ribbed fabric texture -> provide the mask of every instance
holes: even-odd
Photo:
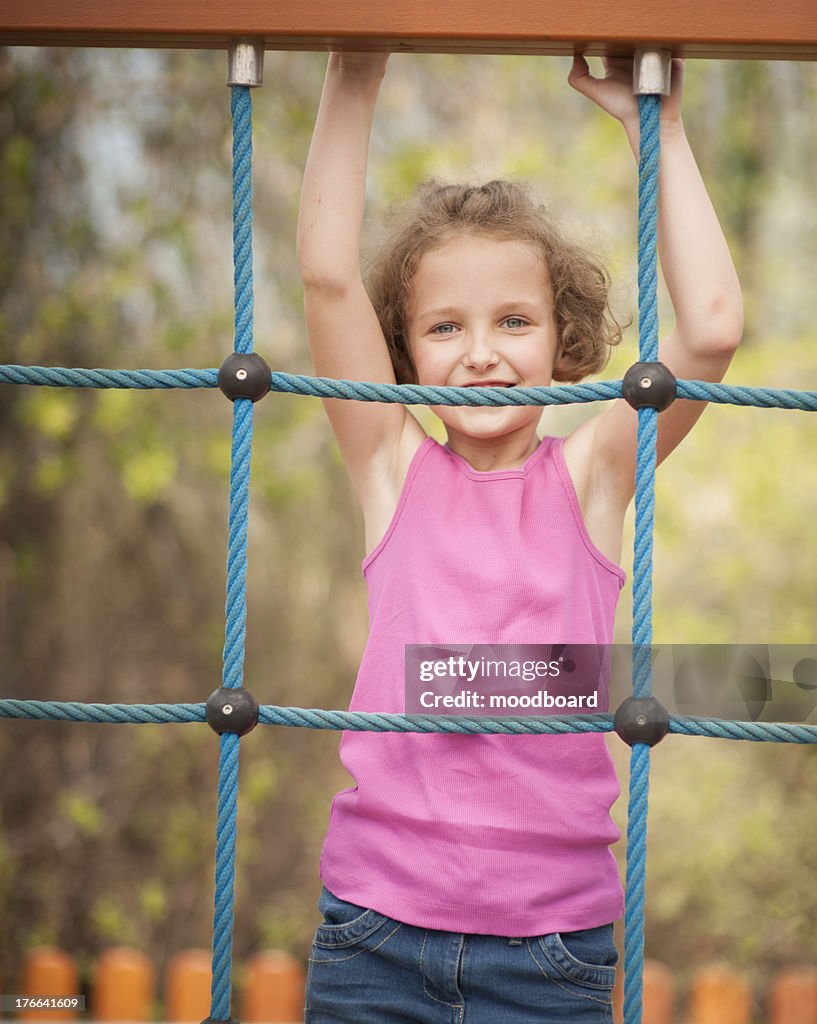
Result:
[[[356,784],[335,795],[321,858],[321,880],[335,895],[412,925],[451,931],[520,937],[593,927],[615,920],[623,914],[623,893],[611,845],[621,837],[609,811],[621,791],[603,734],[537,735],[433,735],[343,732],[340,757]],[[361,563],[369,591],[370,631],[349,710],[405,712],[405,644],[611,644],[616,604],[627,575],[596,548],[587,532],[563,455],[564,438],[545,437],[520,469],[478,472],[462,457],[427,436],[413,458],[393,519],[380,543]],[[606,710],[606,693],[600,692],[598,710]]]

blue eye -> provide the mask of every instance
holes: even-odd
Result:
[[[512,329],[516,328],[520,328],[526,326],[527,321],[520,317],[516,316],[513,316],[506,318],[505,323]]]
[[[455,326],[450,323],[446,323],[435,326],[430,333],[448,334],[455,330]]]

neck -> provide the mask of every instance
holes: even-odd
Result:
[[[486,472],[506,469],[519,468],[539,446],[540,440],[534,430],[519,431],[499,438],[477,438],[447,430],[447,448],[464,458],[477,472]]]

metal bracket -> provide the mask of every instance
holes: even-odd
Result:
[[[228,68],[226,85],[233,86],[259,87],[263,82],[264,43],[263,39],[233,40],[228,47]]]
[[[671,92],[671,65],[672,51],[667,49],[652,49],[644,48],[634,50],[633,75],[633,92],[637,95],[653,95],[657,94],[669,96]]]

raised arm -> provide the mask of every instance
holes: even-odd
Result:
[[[304,174],[298,222],[297,255],[301,275],[306,287],[336,290],[350,287],[360,276],[359,251],[361,225],[363,216],[369,142],[375,106],[389,54],[347,53],[332,52],[329,57],[323,91]]]
[[[380,324],[362,283],[360,267],[360,236],[364,209],[367,160],[374,108],[389,55],[364,53],[332,53],[329,58],[323,91],[303,181],[297,233],[297,257],[303,283],[306,322],[315,375],[389,383],[396,380]],[[359,497],[383,471],[382,460],[389,460],[399,441],[406,418],[405,406],[329,399],[323,403]]]
[[[678,378],[721,381],[742,337],[743,311],[740,285],[728,246],[686,137],[681,115],[684,62],[676,58],[672,63],[672,90],[662,103],[660,137],[658,244],[659,260],[675,314],[675,329],[659,344],[659,358]],[[622,399],[614,402],[595,419],[594,462],[606,476],[605,485],[625,497],[634,491],[635,461],[637,442],[637,413]],[[605,59],[605,79],[591,77],[585,59],[577,56],[568,81],[622,123],[637,160],[640,138],[638,103],[632,92],[632,59]],[[667,457],[684,438],[706,407],[706,403],[679,399],[658,416],[657,464]]]

